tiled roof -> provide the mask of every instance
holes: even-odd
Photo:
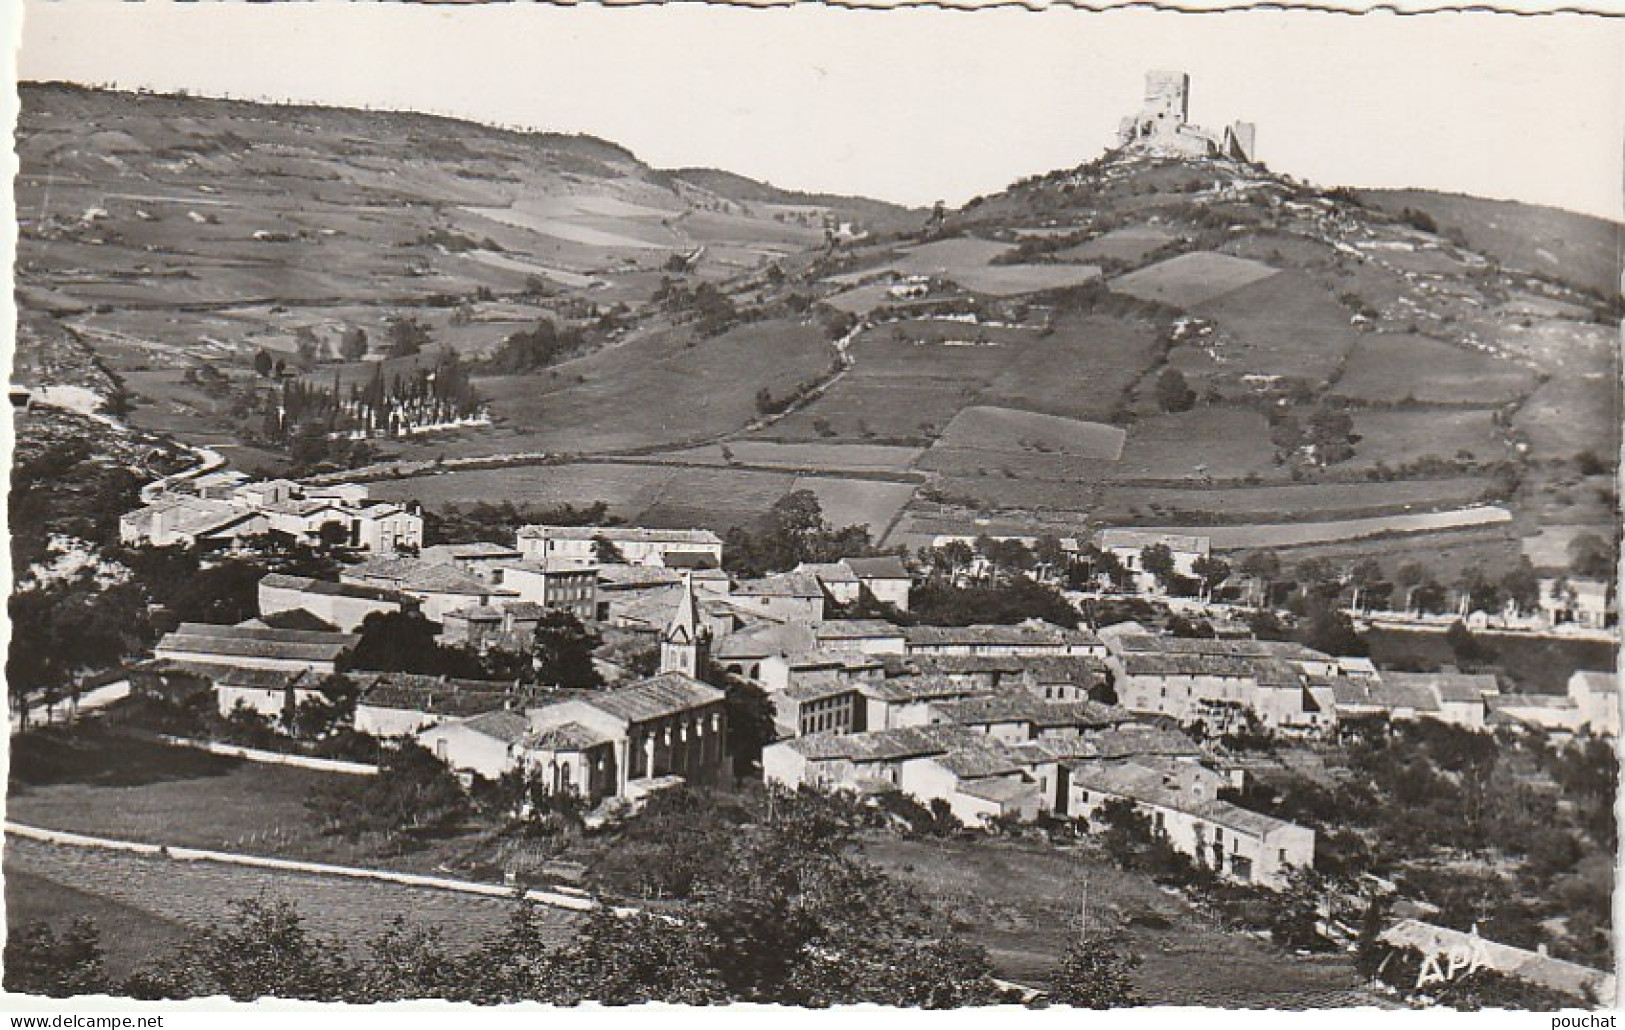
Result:
[[[754,580],[743,580],[735,586],[734,595],[745,597],[789,597],[803,599],[824,597],[823,588],[816,577],[800,573],[781,573]]]
[[[361,584],[346,583],[315,579],[311,577],[293,576],[277,573],[269,573],[260,579],[260,587],[280,589],[324,596],[338,596],[361,599],[388,601],[398,603],[409,600],[397,591]]]
[[[924,675],[892,678],[877,680],[864,680],[862,688],[865,694],[876,699],[893,703],[905,703],[929,700],[971,697],[988,693],[989,688],[936,675]]]
[[[214,678],[216,687],[274,690],[283,690],[300,684],[308,678],[312,681],[301,685],[314,687],[314,680],[306,670],[270,670],[233,667]]]
[[[1203,536],[1164,533],[1155,531],[1127,529],[1106,529],[1099,534],[1099,545],[1106,549],[1139,548],[1160,544],[1177,553],[1208,554],[1210,549],[1210,538]]]
[[[910,573],[901,558],[895,555],[869,558],[848,558],[843,561],[860,579],[911,579]]]
[[[1585,670],[1578,670],[1573,675],[1584,688],[1593,693],[1600,693],[1613,694],[1619,692],[1619,678],[1617,674],[1613,673]]]
[[[905,634],[902,628],[883,620],[873,619],[823,620],[812,625],[815,638],[820,642],[851,639],[866,639],[896,637],[901,637]]]
[[[303,608],[292,608],[265,615],[241,625],[257,625],[264,628],[323,631],[336,632],[338,627]]]
[[[964,779],[1005,775],[1020,772],[1021,766],[996,747],[958,747],[932,759],[955,776]]]
[[[1065,644],[1082,645],[1098,644],[1100,640],[1091,633],[1048,624],[1025,623],[1018,625],[975,625],[959,627],[937,626],[919,626],[905,627],[903,632],[909,646],[965,646],[988,645],[1004,646],[1059,645]]]
[[[1294,661],[1329,661],[1330,656],[1291,641],[1228,640],[1164,636],[1142,633],[1126,633],[1116,635],[1115,649],[1122,653],[1200,654],[1231,657],[1270,658]]]
[[[313,631],[227,626],[184,622],[177,630],[164,636],[154,650],[233,657],[251,657],[317,661],[331,661],[360,641],[359,635]]]
[[[529,732],[530,726],[528,719],[520,713],[505,709],[499,709],[481,713],[451,724],[509,744],[517,743]]]
[[[791,701],[803,703],[835,697],[845,693],[860,691],[860,685],[848,679],[830,676],[812,676],[799,679],[777,695]]]
[[[995,655],[970,654],[966,655],[947,655],[921,654],[894,659],[901,666],[907,666],[921,674],[962,675],[995,674],[1018,674],[1039,656]],[[1046,658],[1065,656],[1042,656]]]
[[[1252,679],[1256,672],[1256,659],[1219,655],[1147,653],[1129,653],[1122,656],[1121,662],[1126,676],[1201,676]]]
[[[1061,702],[1040,700],[1024,690],[956,701],[932,702],[932,710],[948,722],[962,725],[1010,722],[1024,722],[1040,728],[1053,727],[1095,727],[1112,725],[1127,721],[1132,717],[1125,710],[1089,701]]]
[[[1172,757],[1196,757],[1202,752],[1197,744],[1178,731],[1161,729],[1140,724],[1128,724],[1120,727],[1087,732],[1075,738],[1046,739],[1039,744],[1059,759],[1096,759],[1103,760],[1159,756]]]
[[[663,567],[611,563],[597,566],[597,573],[600,585],[612,589],[647,589],[661,586],[678,585],[681,581],[681,576],[673,570]]]
[[[852,734],[817,734],[793,738],[783,744],[812,760],[844,759],[856,762],[889,761],[944,754],[956,747],[984,746],[987,738],[975,731],[953,726],[911,727]]]
[[[454,716],[471,716],[507,707],[510,703],[519,707],[530,696],[527,692],[514,690],[510,684],[500,681],[452,679],[405,673],[358,673],[349,674],[362,687],[358,704],[371,707]]]
[[[1490,674],[1384,672],[1381,677],[1384,686],[1403,690],[1420,689],[1436,696],[1441,703],[1475,703],[1481,701],[1486,694],[1499,694],[1499,686],[1496,677]]]
[[[571,527],[529,525],[519,528],[518,538],[542,538],[584,540],[604,539],[613,542],[678,543],[720,545],[723,541],[712,531],[700,529],[653,529],[630,527]]]
[[[986,778],[960,782],[957,788],[960,793],[1002,804],[1039,795],[1038,785],[1017,779],[1007,778]]]
[[[796,566],[792,573],[810,575],[825,583],[843,583],[856,584],[860,581],[853,569],[843,561],[832,563],[802,563]]]
[[[591,706],[628,722],[643,722],[723,700],[724,692],[680,672],[667,672],[630,685],[586,696],[584,700]]]
[[[1540,953],[1484,939],[1474,934],[1409,919],[1402,919],[1381,933],[1380,938],[1391,946],[1414,949],[1428,955],[1469,953],[1489,968],[1525,982],[1565,993],[1575,998],[1611,1004],[1615,994],[1616,979],[1613,974]]]
[[[1069,684],[1092,685],[1104,679],[1109,674],[1109,668],[1103,660],[1094,656],[1037,655],[1018,657],[1021,672],[1034,682],[1040,684]]]
[[[422,549],[423,556],[431,560],[442,557],[451,558],[496,558],[517,556],[520,552],[511,547],[483,541],[442,544],[427,547]]]
[[[579,751],[607,742],[612,739],[577,722],[568,722],[534,731],[522,738],[521,746],[529,750],[562,751]]]
[[[409,572],[401,582],[401,590],[411,592],[461,594],[475,596],[484,596],[494,592],[490,586],[452,565],[442,564],[422,564]]]

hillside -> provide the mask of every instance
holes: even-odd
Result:
[[[467,354],[490,425],[377,442],[384,457],[415,461],[389,493],[439,503],[488,500],[494,490],[547,503],[606,501],[622,516],[654,524],[727,526],[756,519],[786,489],[813,489],[840,520],[862,521],[890,542],[915,546],[943,533],[1083,533],[1101,526],[1222,527],[1225,549],[1288,548],[1294,560],[1381,538],[1385,554],[1427,554],[1445,566],[1510,564],[1521,551],[1560,559],[1567,538],[1615,522],[1611,469],[1620,429],[1615,309],[1592,290],[1607,257],[1606,225],[1544,210],[1428,194],[1323,192],[1243,161],[1125,149],[1086,164],[1031,177],[935,220],[875,202],[788,192],[716,169],[654,170],[602,139],[518,133],[433,117],[26,87],[19,137],[20,292],[26,311],[56,314],[41,338],[122,382],[134,425],[218,447],[240,466],[285,465],[288,448],[253,438],[274,387],[251,364],[263,347],[316,386],[411,374],[425,358],[389,354],[391,316],[418,318],[430,343]],[[436,461],[517,455],[509,470],[440,468]],[[532,334],[529,354],[478,364],[514,333]],[[339,359],[339,341],[364,329],[371,360]],[[73,364],[24,356],[25,371]]]
[[[546,322],[582,333],[576,351],[611,347],[628,370],[663,361],[659,341],[678,329],[650,303],[668,273],[693,284],[745,281],[774,262],[824,244],[827,223],[859,234],[917,222],[916,215],[880,202],[786,192],[737,175],[651,169],[622,146],[589,136],[518,132],[438,116],[101,91],[59,84],[24,84],[17,137],[20,240],[17,287],[25,311],[53,316],[53,340],[80,340],[128,389],[137,426],[229,446],[258,427],[267,384],[251,376],[252,359],[260,350],[326,382],[364,380],[390,349],[389,322],[409,316],[424,326],[432,349],[443,344],[476,361],[512,335]],[[515,431],[500,438],[515,449],[558,442],[547,424],[539,440],[523,439],[538,405],[505,401],[522,390],[499,388],[496,419]],[[808,377],[807,362],[796,357],[788,370],[742,384],[745,409],[758,388],[788,392]],[[50,363],[24,348],[17,371],[33,386]],[[367,336],[368,362],[340,354],[346,333]],[[244,465],[276,463],[275,454],[236,447],[231,456]],[[386,375],[411,374],[415,361],[387,360]],[[826,343],[809,356],[815,371],[831,362]],[[712,419],[700,428],[725,432],[744,423]],[[685,344],[721,354],[706,334]],[[781,353],[770,348],[753,363],[758,366]],[[488,451],[498,437],[473,444]]]
[[[941,533],[1078,533],[1105,523],[1198,531],[1205,526],[1227,551],[1276,546],[1303,558],[1376,537],[1394,554],[1432,545],[1435,563],[1511,565],[1528,536],[1610,525],[1614,497],[1607,477],[1575,471],[1575,456],[1588,448],[1610,465],[1620,434],[1613,310],[1583,286],[1600,256],[1602,222],[1554,244],[1535,227],[1563,224],[1553,212],[1497,207],[1499,232],[1418,228],[1419,218],[1340,191],[1318,191],[1253,165],[1224,159],[1165,157],[1129,148],[1086,165],[1033,177],[949,214],[937,231],[908,241],[855,247],[822,278],[826,301],[865,319],[850,348],[854,368],[836,385],[791,418],[757,434],[766,440],[904,444],[924,449],[909,465],[931,477],[896,521],[892,540],[918,545]],[[1119,455],[1066,446],[1103,422],[1124,433]],[[1529,254],[1555,246],[1559,268],[1517,269],[1514,242]],[[1038,432],[1025,413],[1050,416],[1070,426]]]
[[[1619,297],[1625,265],[1625,225],[1592,216],[1541,206],[1422,190],[1361,190],[1356,194],[1367,203],[1390,212],[1418,211],[1432,219],[1442,233],[1458,232],[1468,245],[1511,268],[1552,277],[1604,297]]]

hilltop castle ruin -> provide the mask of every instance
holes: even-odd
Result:
[[[1249,162],[1255,160],[1256,127],[1251,123],[1238,121],[1218,132],[1188,124],[1189,74],[1177,71],[1149,71],[1146,77],[1145,99],[1140,114],[1122,119],[1119,129],[1119,144],[1165,155],[1191,157],[1224,157]]]

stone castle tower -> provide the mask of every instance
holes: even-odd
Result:
[[[1118,135],[1120,145],[1166,156],[1201,157],[1221,157],[1248,162],[1255,161],[1256,128],[1252,123],[1236,122],[1219,133],[1191,125],[1188,120],[1190,78],[1187,73],[1180,71],[1153,70],[1147,73],[1144,98],[1139,115],[1122,118]]]
[[[700,624],[691,576],[685,572],[677,609],[661,640],[659,673],[679,672],[698,679],[710,636]]]

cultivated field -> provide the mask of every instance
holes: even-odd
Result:
[[[991,260],[1009,249],[1008,244],[969,237],[962,237],[932,242],[904,249],[897,257],[878,266],[830,277],[830,281],[855,285],[862,279],[886,272],[902,275],[923,275],[947,279],[970,291],[996,296],[1010,296],[1079,285],[1100,279],[1100,268],[1088,265],[1060,265],[1038,264],[990,265]]]
[[[950,448],[1000,452],[1007,451],[1048,453],[1057,452],[1068,455],[1114,462],[1121,456],[1126,433],[1118,426],[996,407],[978,406],[964,409],[950,422],[941,438],[931,449]]]
[[[1354,411],[1355,456],[1338,465],[1338,469],[1364,469],[1380,464],[1397,467],[1426,456],[1449,459],[1467,455],[1478,461],[1496,461],[1511,455],[1503,432],[1494,422],[1494,411],[1482,409],[1370,409]],[[1374,490],[1386,489],[1386,484],[1373,485]]]
[[[688,329],[642,333],[608,349],[555,367],[545,374],[480,378],[475,385],[490,399],[494,415],[510,424],[529,449],[585,453],[698,441],[740,429],[758,416],[754,400],[760,388],[782,398],[830,373],[833,351],[817,326],[784,320],[743,325],[711,339],[696,340]]]
[[[382,480],[368,485],[373,497],[395,501],[417,500],[433,509],[448,503],[467,504],[508,500],[517,505],[553,506],[604,501],[612,513],[630,519],[654,503],[674,472],[653,466],[610,463],[581,464],[459,471],[404,479]]]
[[[1142,299],[1188,309],[1274,275],[1278,270],[1262,263],[1211,251],[1196,251],[1176,256],[1111,280],[1110,286],[1115,291]]]
[[[764,440],[738,440],[722,445],[711,445],[647,456],[647,460],[689,464],[725,465],[730,463],[810,471],[825,470],[836,472],[902,472],[912,467],[923,452],[923,448],[842,442],[838,443],[781,443]],[[732,459],[732,463],[723,454],[724,446]]]
[[[1514,427],[1525,435],[1536,454],[1543,457],[1569,459],[1584,450],[1590,450],[1605,462],[1618,453],[1622,421],[1620,405],[1619,380],[1602,373],[1556,377],[1541,386],[1518,411],[1513,420]]]
[[[1444,511],[1334,521],[1199,527],[1145,527],[1151,532],[1178,534],[1199,534],[1209,537],[1214,550],[1243,550],[1265,548],[1287,548],[1325,542],[1362,539],[1391,534],[1426,533],[1468,527],[1493,526],[1511,522],[1512,516],[1506,509],[1494,506],[1481,506]]]
[[[1106,489],[1107,503],[1102,515],[1120,520],[1155,516],[1169,518],[1193,517],[1216,524],[1358,517],[1396,512],[1400,509],[1426,509],[1462,506],[1480,500],[1493,483],[1479,476],[1448,479],[1399,481],[1380,483],[1328,483],[1210,489],[1141,487],[1115,484]]]
[[[1171,241],[1175,237],[1160,229],[1148,226],[1130,226],[1111,230],[1072,248],[1058,252],[1055,256],[1060,259],[1085,261],[1106,259],[1132,263]]]
[[[1527,393],[1534,385],[1533,373],[1511,362],[1459,348],[1425,337],[1406,334],[1364,334],[1351,352],[1344,372],[1331,392],[1351,400],[1390,403],[1409,400],[1422,403],[1496,405]]]
[[[1155,327],[1136,321],[1068,314],[1059,318],[1052,333],[924,319],[881,326],[858,336],[851,349],[855,364],[828,392],[791,416],[760,432],[759,437],[778,440],[929,441],[941,434],[964,408],[994,406],[1091,421],[1105,421],[1119,409],[1126,391],[1152,362],[1156,340]]]
[[[791,484],[795,490],[810,490],[818,497],[826,520],[838,527],[853,525],[868,525],[873,539],[880,539],[915,492],[916,484],[869,479],[846,479],[823,476],[800,476]]]
[[[1269,476],[1275,472],[1272,446],[1264,416],[1254,410],[1217,407],[1198,407],[1187,412],[1143,418],[1130,425],[1126,444],[1114,478],[1122,479],[1202,481],[1240,479],[1250,474]]]
[[[1302,378],[1317,384],[1330,378],[1359,336],[1349,325],[1350,312],[1304,272],[1294,269],[1252,281],[1191,306],[1194,312],[1217,322],[1227,338],[1218,352],[1213,373],[1233,377],[1250,374],[1263,374]]]

